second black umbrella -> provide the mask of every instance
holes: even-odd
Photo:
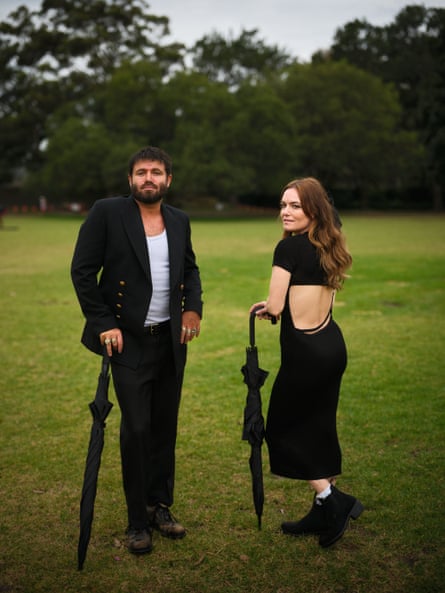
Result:
[[[255,330],[256,308],[250,313],[249,326],[249,345],[246,349],[246,363],[241,369],[248,390],[244,412],[243,439],[248,441],[251,446],[251,451],[249,463],[252,479],[252,491],[255,509],[258,519],[258,528],[261,529],[261,520],[264,502],[264,492],[261,449],[265,434],[264,422],[260,390],[269,373],[259,367],[258,352],[255,342]],[[273,318],[272,323],[277,322]]]

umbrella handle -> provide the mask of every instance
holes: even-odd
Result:
[[[256,312],[264,307],[260,305],[259,305],[252,310],[250,314],[249,325],[249,340],[251,348],[255,347],[255,326]],[[270,323],[274,325],[277,323],[277,319],[275,316],[271,316]]]
[[[108,376],[110,364],[110,361],[108,353],[105,346],[103,350],[102,365],[101,373],[104,377]]]

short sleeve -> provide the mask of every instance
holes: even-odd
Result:
[[[291,241],[284,239],[277,244],[274,252],[273,259],[273,265],[278,266],[282,268],[291,273],[296,268],[297,262],[297,252]]]
[[[282,239],[277,245],[274,252],[273,261],[273,265],[283,268],[291,274],[290,285],[327,285],[326,275],[320,264],[319,258],[315,247],[310,241],[306,233],[301,235],[295,235]]]

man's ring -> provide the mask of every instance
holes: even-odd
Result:
[[[183,325],[181,329],[183,330],[181,331],[186,331],[186,327],[184,326]]]
[[[191,329],[191,333],[194,334],[196,334],[197,330],[195,329]]]
[[[105,338],[104,343],[106,345],[110,344],[111,342],[110,338]]]
[[[111,339],[112,344],[116,344],[117,343],[117,339],[116,338],[112,338],[112,341]]]

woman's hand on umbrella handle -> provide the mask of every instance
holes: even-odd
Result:
[[[103,332],[99,335],[101,344],[106,346],[106,349],[109,357],[111,357],[114,350],[121,354],[123,347],[123,338],[121,330],[118,328],[114,328]]]
[[[269,320],[273,323],[276,323],[277,317],[270,315],[267,311],[267,301],[261,301],[252,305],[249,311],[250,314],[255,313],[256,317],[260,319],[264,319]]]
[[[255,313],[255,314],[258,318],[262,319],[265,314],[267,314],[266,301],[261,301],[254,304],[250,307],[249,312],[251,314]]]

